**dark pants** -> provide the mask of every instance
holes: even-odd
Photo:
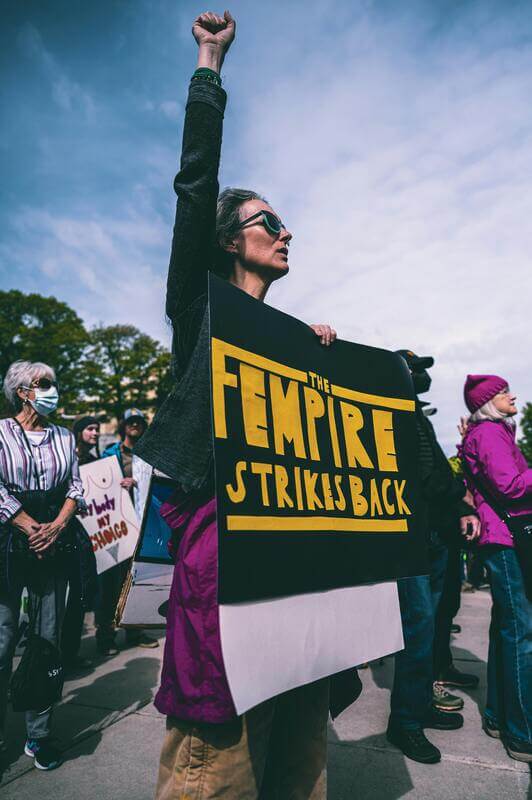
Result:
[[[435,613],[442,593],[447,560],[447,548],[441,541],[437,534],[432,534],[428,551],[430,575],[397,580],[405,648],[395,656],[395,669],[391,700],[390,725],[410,729],[422,728],[431,706],[432,697],[433,671],[433,649]]]
[[[489,639],[488,669],[487,673],[488,681],[485,717],[514,741],[532,744],[532,603],[526,598],[523,576],[513,547],[484,546],[479,548],[488,571],[493,602]]]
[[[103,645],[110,644],[114,639],[115,631],[114,621],[118,602],[124,581],[128,573],[130,563],[129,559],[98,575],[98,592],[95,611],[96,637],[99,644]]]
[[[437,680],[452,664],[452,657],[450,643],[452,623],[460,608],[461,596],[461,550],[456,547],[449,547],[447,565],[441,597],[436,611],[434,641],[434,675]]]

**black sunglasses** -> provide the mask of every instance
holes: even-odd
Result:
[[[38,388],[45,391],[50,389],[53,386],[58,388],[58,383],[56,380],[52,380],[44,377],[37,380],[32,381],[31,386],[22,386],[21,388],[28,390]]]
[[[282,229],[285,227],[281,220],[274,214],[267,210],[260,210],[240,223],[237,230],[240,230],[250,222],[259,217],[263,217],[261,221],[269,232],[274,235],[279,235]]]

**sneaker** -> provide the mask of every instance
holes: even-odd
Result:
[[[438,763],[441,759],[441,752],[426,737],[421,728],[411,730],[388,725],[386,736],[389,742],[396,746],[404,755],[413,760],[425,764],[433,764]]]
[[[479,683],[479,679],[476,675],[464,673],[461,672],[452,665],[437,677],[436,682],[445,686],[449,686],[459,688],[476,688]]]
[[[34,757],[34,764],[38,769],[47,771],[54,769],[60,766],[62,762],[59,751],[51,744],[47,738],[41,739],[27,739],[24,749],[25,756]]]
[[[431,708],[423,727],[441,730],[455,730],[461,728],[464,722],[462,714],[445,711],[432,707]]]
[[[137,646],[150,649],[157,648],[159,644],[158,640],[148,635],[142,631],[141,632],[133,631],[126,631],[126,644],[131,647]]]
[[[501,739],[501,732],[497,724],[484,717],[482,721],[482,728],[486,734],[492,738]]]
[[[528,743],[523,741],[512,740],[509,736],[504,742],[508,755],[512,758],[519,761],[527,763],[532,763],[532,743]]]
[[[433,687],[432,707],[444,712],[453,712],[460,711],[464,706],[464,700],[450,693],[440,684],[434,682]]]

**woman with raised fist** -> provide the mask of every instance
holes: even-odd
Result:
[[[199,47],[197,68],[190,83],[184,126],[181,167],[174,184],[178,199],[167,287],[166,312],[173,325],[173,364],[177,382],[136,449],[137,455],[175,480],[179,488],[161,512],[174,532],[176,563],[168,607],[167,632],[161,683],[154,705],[167,716],[167,732],[160,761],[157,800],[186,797],[249,800],[257,798],[325,799],[326,733],[330,684],[326,678],[267,701],[239,717],[235,711],[224,668],[221,648],[217,596],[217,532],[212,460],[207,299],[207,276],[210,269],[257,299],[263,300],[271,283],[288,273],[288,248],[292,236],[268,202],[251,190],[227,189],[218,197],[218,174],[226,93],[221,87],[220,68],[235,36],[235,22],[227,10],[222,17],[210,12],[198,16],[191,31]],[[330,345],[337,335],[328,325],[312,326],[324,345]]]

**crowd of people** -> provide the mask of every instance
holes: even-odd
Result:
[[[97,578],[86,547],[72,548],[87,561],[81,570],[63,548],[84,538],[75,514],[84,504],[78,465],[115,454],[122,466],[124,488],[133,493],[132,452],[175,481],[175,491],[161,510],[177,541],[161,682],[154,704],[167,718],[167,732],[161,754],[156,796],[160,800],[193,796],[199,798],[292,798],[318,800],[325,798],[328,718],[334,676],[287,692],[237,716],[222,659],[217,598],[217,533],[212,461],[208,355],[207,278],[209,269],[257,299],[263,301],[272,282],[287,275],[291,235],[271,205],[256,192],[230,188],[218,195],[218,172],[226,98],[219,71],[235,35],[235,22],[227,11],[222,17],[209,12],[196,19],[192,32],[198,44],[198,64],[191,81],[185,115],[181,167],[174,183],[178,198],[168,282],[166,313],[173,326],[173,366],[179,389],[171,392],[149,426],[139,409],[127,410],[119,426],[120,440],[98,453],[99,421],[94,415],[77,419],[72,432],[48,420],[58,404],[58,388],[53,368],[43,363],[15,362],[4,377],[4,390],[14,414],[0,422],[0,731],[4,721],[10,672],[17,637],[21,590],[28,589],[31,624],[36,632],[61,648],[66,666],[87,667],[78,655],[84,609],[95,608],[97,648],[104,657],[116,653],[114,611],[128,565],[120,563]],[[530,598],[530,563],[526,561],[526,530],[532,516],[532,472],[516,444],[515,399],[507,380],[494,375],[467,375],[463,392],[469,416],[461,427],[458,468],[453,469],[438,442],[422,396],[429,390],[434,359],[399,349],[411,373],[414,388],[421,491],[418,512],[428,554],[429,574],[397,580],[405,649],[396,654],[387,738],[408,757],[424,764],[436,764],[442,756],[425,732],[431,729],[453,731],[463,726],[463,698],[454,691],[477,687],[479,675],[462,673],[453,663],[450,641],[461,593],[463,551],[474,551],[487,573],[493,601],[483,730],[488,736],[501,739],[510,757],[532,763],[532,608]],[[42,770],[59,766],[60,756],[49,743],[52,709],[26,712],[26,752]],[[314,325],[314,331],[324,346],[334,346],[336,334],[331,325]],[[129,644],[151,646],[158,644],[141,631]],[[346,692],[346,703],[356,698],[355,674]]]

